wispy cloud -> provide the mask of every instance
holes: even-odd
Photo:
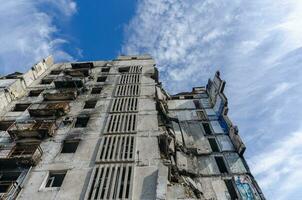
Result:
[[[122,52],[127,53],[149,53],[156,59],[161,73],[161,79],[171,93],[189,89],[193,86],[206,84],[207,79],[212,76],[216,70],[221,70],[223,78],[227,81],[226,93],[229,98],[230,114],[234,122],[238,124],[248,148],[246,155],[249,161],[255,163],[251,167],[269,199],[292,199],[298,194],[301,198],[302,194],[299,188],[300,181],[289,178],[299,175],[300,165],[295,163],[295,159],[301,157],[302,146],[298,145],[288,154],[281,158],[276,156],[280,150],[277,144],[278,140],[287,141],[288,146],[292,137],[299,139],[302,117],[301,81],[302,73],[302,2],[293,0],[282,1],[264,0],[240,0],[230,1],[218,0],[214,1],[210,0],[199,1],[195,0],[182,1],[176,0],[144,0],[139,2],[135,16],[126,28],[126,37]],[[271,178],[275,176],[282,177],[282,186],[292,186],[286,190],[282,190],[282,197],[279,191],[280,185],[275,181],[266,181],[266,177]],[[272,173],[260,164],[264,158],[266,162],[271,163]],[[282,162],[282,170],[277,170]],[[291,155],[290,159],[285,156]]]
[[[67,19],[76,12],[76,3],[71,0],[61,0],[55,1],[49,0],[45,1],[39,0],[26,0],[10,1],[0,0],[0,61],[0,73],[8,73],[17,70],[23,71],[29,68],[33,64],[42,58],[51,54],[55,56],[57,60],[69,60],[73,57],[63,50],[62,46],[69,42],[63,38],[55,36],[59,32],[53,20],[55,16]]]

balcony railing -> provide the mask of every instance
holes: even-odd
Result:
[[[77,98],[78,94],[78,90],[71,88],[73,89],[56,90],[52,90],[46,93],[44,93],[43,98],[44,96],[44,100],[49,101],[60,101],[71,100],[75,100]]]
[[[20,166],[18,165],[27,166],[34,166],[39,162],[43,152],[39,144],[40,143],[34,143],[30,142],[32,143],[17,143],[16,145],[3,148],[0,149],[0,159],[0,164],[12,166]],[[5,152],[1,153],[3,151]]]
[[[62,116],[68,113],[70,109],[69,103],[67,102],[60,102],[58,103],[42,103],[32,104],[28,109],[29,113],[31,117],[49,117],[54,116],[59,117],[57,116]]]
[[[20,122],[15,122],[8,130],[8,132],[12,138],[33,138],[31,137],[43,138],[46,136],[50,136],[54,135],[54,134],[56,127],[55,121],[51,120],[42,120],[44,121],[40,121]]]

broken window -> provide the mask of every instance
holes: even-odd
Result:
[[[14,122],[15,121],[0,121],[0,131],[6,131]]]
[[[130,69],[130,67],[128,66],[126,67],[121,67],[117,70],[121,73],[128,73]]]
[[[215,156],[215,160],[217,165],[220,172],[221,173],[228,173],[228,171],[223,158],[222,156]]]
[[[89,119],[89,116],[78,116],[76,120],[75,127],[77,128],[86,127],[88,123]]]
[[[84,109],[90,109],[95,108],[95,107],[97,103],[97,101],[95,100],[88,100],[90,101],[86,101],[84,107]]]
[[[66,174],[66,171],[62,171],[58,172],[49,172],[49,174],[45,187],[61,187],[62,184]]]
[[[10,188],[13,187],[14,184],[17,180],[21,173],[22,172],[16,172],[6,171],[1,173],[0,174],[0,194],[2,193],[6,193],[9,192]],[[1,196],[1,194],[0,197],[2,200]]]
[[[102,88],[100,87],[96,87],[98,88],[92,88],[91,93],[92,94],[100,94],[102,90]]]
[[[44,90],[31,90],[28,95],[30,97],[36,97],[40,95],[43,91]]]
[[[211,148],[213,152],[220,152],[219,147],[215,138],[208,138]]]
[[[196,111],[198,118],[198,119],[203,120],[207,120],[206,116],[204,112],[205,111]]]
[[[62,151],[61,149],[61,153],[75,153],[77,148],[79,144],[79,140],[66,140],[65,142],[64,140]]]
[[[97,82],[105,82],[107,78],[107,76],[101,76],[97,78]]]
[[[194,100],[193,102],[195,106],[196,109],[202,109],[202,107],[199,100]],[[197,114],[198,114],[198,113],[197,112]],[[202,116],[201,115],[201,117],[202,117]]]
[[[209,123],[202,123],[204,130],[206,135],[211,135],[212,133],[212,131],[210,127]]]
[[[189,96],[184,96],[184,99],[191,99],[195,98],[191,95]]]
[[[73,69],[90,68],[93,68],[94,66],[92,62],[88,62],[86,63],[71,63]]]
[[[110,68],[108,67],[104,67],[106,68],[102,68],[101,71],[102,72],[109,72],[110,70]]]
[[[52,83],[54,79],[46,78],[48,79],[42,79],[40,84],[44,84],[43,85],[47,84],[51,84]]]
[[[61,70],[53,70],[49,73],[52,75],[58,75],[63,71]]]
[[[231,200],[237,200],[238,198],[238,194],[237,196],[236,190],[231,179],[225,179],[224,181],[227,188],[229,195],[230,193]]]
[[[13,150],[13,151],[10,156],[13,157],[18,157],[22,156],[31,155],[35,152],[39,145],[38,143],[32,143],[29,145],[16,145]]]
[[[31,104],[16,104],[13,110],[11,111],[17,112],[21,112],[26,110],[30,105]]]

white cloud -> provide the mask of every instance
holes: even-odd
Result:
[[[239,126],[241,134],[246,142],[248,148],[246,154],[249,161],[261,163],[261,159],[265,158],[266,163],[271,163],[272,172],[266,168],[262,171],[254,163],[251,167],[269,199],[292,199],[298,195],[302,198],[302,193],[299,189],[300,181],[290,177],[298,176],[301,166],[295,161],[301,157],[302,146],[297,145],[287,154],[282,157],[276,156],[280,150],[276,144],[279,139],[283,141],[291,141],[291,137],[299,139],[299,135],[296,130],[300,130],[302,119],[302,92],[301,88],[302,84],[302,2],[294,0],[281,1],[265,0],[236,0],[231,2],[222,0],[207,0],[203,1],[191,0],[186,1],[170,0],[141,0],[138,5],[136,14],[129,24],[126,29],[126,38],[121,52],[128,54],[139,53],[149,53],[155,58],[161,73],[161,79],[166,87],[173,93],[185,90],[190,90],[192,86],[204,85],[216,70],[220,70],[223,78],[227,81],[226,92],[229,99],[230,115],[234,122]],[[282,197],[279,191],[280,183],[289,191],[282,190]],[[276,177],[280,178],[281,183],[272,180]],[[282,164],[281,172],[277,169]],[[291,158],[287,158],[290,154]]]
[[[76,12],[76,5],[74,1],[70,0],[49,1],[35,0],[28,0],[10,1],[0,0],[1,7],[0,8],[0,73],[8,73],[17,70],[23,71],[27,69],[36,62],[51,54],[54,55],[57,60],[69,60],[73,57],[63,50],[62,45],[69,43],[65,39],[55,36],[59,32],[54,23],[54,16],[60,17],[62,19],[67,19]]]

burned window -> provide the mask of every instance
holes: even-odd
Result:
[[[11,111],[17,112],[21,112],[26,110],[30,105],[31,104],[16,104],[13,110]]]
[[[228,171],[223,158],[222,156],[215,156],[215,160],[217,165],[220,172],[221,173],[228,173]]]
[[[211,148],[213,152],[220,152],[218,144],[215,138],[208,138]]]
[[[195,98],[191,95],[189,96],[184,96],[184,99],[191,99]]]
[[[89,62],[85,63],[71,63],[73,69],[77,69],[88,68],[93,68],[94,66],[92,62]]]
[[[202,123],[204,130],[206,135],[211,135],[212,133],[212,131],[210,127],[209,123]]]
[[[128,73],[130,69],[130,67],[128,66],[126,67],[121,67],[117,70],[121,73]]]
[[[63,71],[61,70],[53,70],[49,73],[52,75],[58,75]]]
[[[90,101],[86,101],[84,107],[84,109],[90,109],[95,108],[95,107],[97,103],[97,101],[95,100],[88,100]]]
[[[67,140],[63,142],[63,146],[61,152],[62,153],[75,153],[79,144],[79,140]]]
[[[57,172],[49,172],[49,175],[45,186],[46,188],[49,187],[61,187],[61,186],[66,175],[67,171],[61,171]]]
[[[228,192],[229,193],[232,200],[234,200],[238,199],[238,194],[237,196],[236,190],[231,179],[225,179],[224,181],[227,188]]]
[[[92,88],[91,93],[92,94],[100,94],[102,90],[102,88],[100,87],[96,87],[98,88]]]
[[[31,143],[27,145],[16,145],[13,150],[10,156],[11,157],[17,157],[29,155],[35,154],[34,153],[37,149],[39,145],[38,143]]]
[[[28,95],[30,97],[36,97],[40,95],[43,91],[44,90],[31,90]]]
[[[15,121],[0,121],[0,131],[6,131],[14,122]]]
[[[9,192],[10,188],[13,187],[13,186],[16,182],[21,173],[22,172],[14,172],[10,171],[6,171],[2,173],[0,173],[0,194],[2,193],[6,193]],[[1,196],[1,194],[0,197],[2,200]]]
[[[51,84],[52,83],[54,79],[46,78],[47,79],[42,79],[40,83],[40,84],[44,85]]]
[[[101,71],[102,72],[109,72],[110,70],[110,68],[108,67],[104,67],[106,68],[102,68]]]
[[[88,123],[90,117],[85,115],[86,116],[78,116],[76,120],[75,127],[78,128],[86,127]]]
[[[174,100],[179,100],[179,96],[172,96],[171,99]]]
[[[107,76],[101,76],[97,78],[97,82],[105,82],[107,78]]]

